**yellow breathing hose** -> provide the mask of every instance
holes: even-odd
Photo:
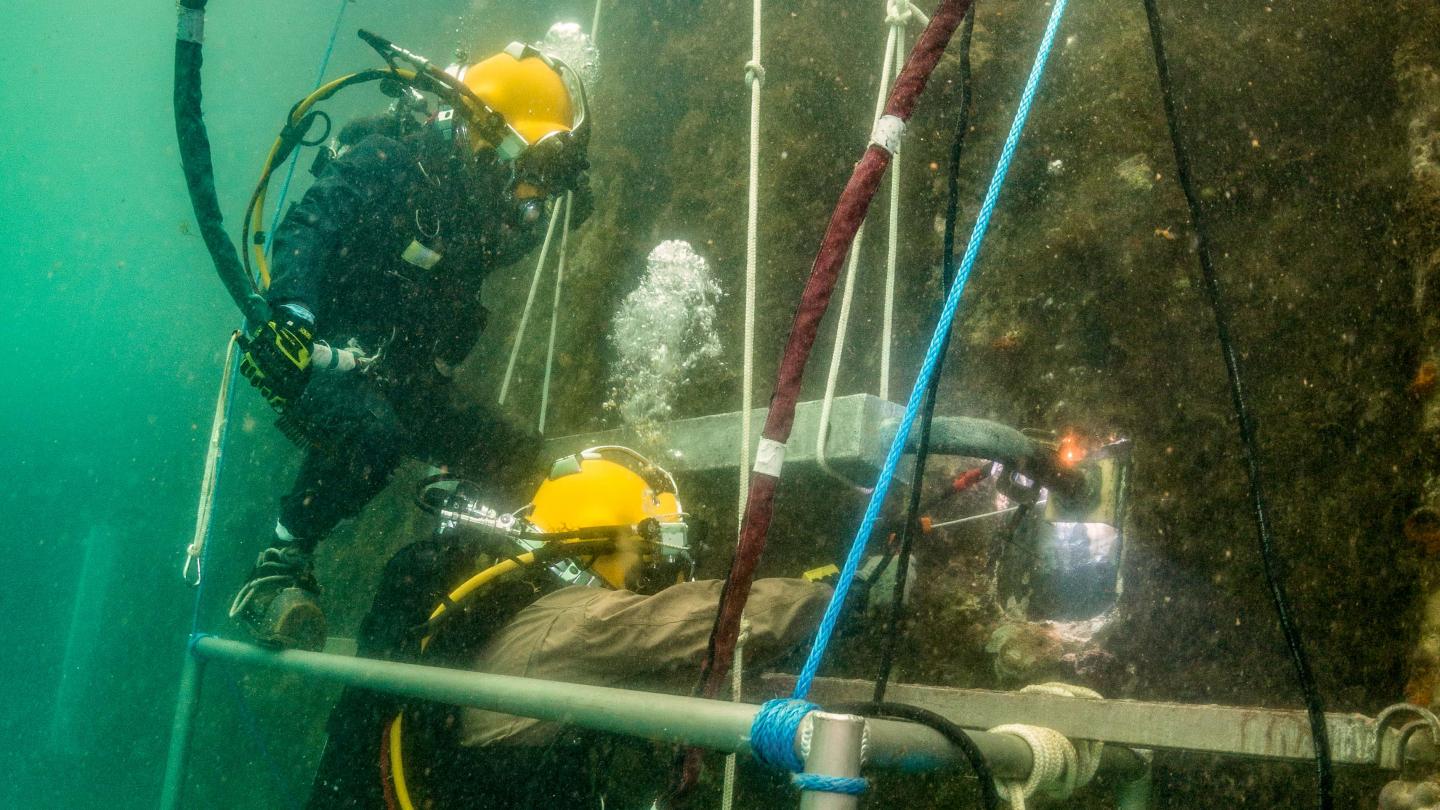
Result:
[[[263,225],[267,189],[274,166],[275,159],[283,145],[283,137],[277,137],[266,158],[252,199],[250,232],[244,235],[260,277],[261,290],[268,289],[271,282],[271,275],[262,240],[255,238]],[[314,105],[329,98],[354,79],[359,73],[351,73],[324,84],[297,103],[291,111],[287,121],[287,127],[297,124]],[[418,77],[416,71],[398,68],[385,73],[392,74],[403,81],[412,81]]]
[[[448,604],[456,603],[505,575],[541,561],[537,559],[537,552],[531,551],[499,562],[473,575],[451,592],[446,601],[437,604],[427,620],[432,622],[446,612]],[[403,759],[402,712],[397,714],[388,727],[390,773],[397,802],[401,810],[415,810],[406,780]],[[553,542],[552,547],[559,547],[560,551],[553,555],[547,554],[543,562],[547,563],[575,557],[614,546],[614,540],[610,538],[584,538]],[[422,655],[433,636],[432,632],[421,639]]]

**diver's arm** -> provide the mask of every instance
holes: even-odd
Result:
[[[618,682],[637,677],[656,687],[690,685],[703,658],[714,623],[722,583],[718,579],[677,584],[648,597],[626,591],[608,592],[587,604],[575,622],[556,621],[540,649],[572,660],[555,664],[587,682]],[[830,587],[801,579],[757,579],[745,610],[751,628],[745,650],[747,666],[762,666],[791,651],[814,632],[831,594]],[[534,677],[560,677],[558,675],[532,670]]]

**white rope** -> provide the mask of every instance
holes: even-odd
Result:
[[[758,228],[759,138],[762,87],[764,79],[764,69],[761,63],[761,17],[763,0],[753,0],[752,21],[752,55],[745,67],[745,78],[750,90],[749,171],[747,198],[746,252],[742,358],[740,446],[737,523],[742,522],[748,498],[752,437],[750,414],[753,403],[754,347],[756,312],[756,294],[758,274]]]
[[[900,192],[900,168],[901,152],[897,149],[892,154],[889,170],[891,179],[888,230],[881,344],[880,378],[878,395],[883,400],[889,400],[889,389],[897,265]],[[896,32],[893,42],[894,53],[893,58],[897,75],[904,57],[905,24],[909,17],[908,6],[902,13],[894,15],[897,21],[892,24],[892,30]]]
[[[856,279],[866,223],[863,219],[857,230],[850,252],[824,394],[822,398],[816,444],[816,460],[821,469],[833,477],[859,489],[866,489],[836,471],[828,463],[826,447],[842,356],[847,337]],[[881,118],[891,85],[892,72],[898,73],[899,62],[902,57],[904,27],[911,14],[907,6],[897,10],[894,0],[886,0],[888,30],[872,125]],[[890,246],[887,251],[887,272],[884,323],[882,331],[881,396],[888,399],[889,349],[893,305],[895,264],[896,200],[898,196],[898,171],[892,177],[892,206]]]
[[[751,626],[747,617],[742,613],[739,632],[736,643],[732,665],[732,689],[731,700],[736,703],[743,702],[743,663],[744,649],[750,636]],[[734,802],[735,785],[737,769],[737,756],[732,753],[725,760],[721,810],[732,810]]]
[[[1027,800],[1039,792],[1058,800],[1069,798],[1074,790],[1087,784],[1093,777],[1098,769],[1103,743],[1096,741],[1071,741],[1054,729],[1018,724],[1006,724],[989,729],[991,733],[1011,734],[1024,740],[1031,749],[1033,763],[1029,774],[1025,780],[996,780],[997,789],[1001,797],[1009,801],[1015,810],[1025,810]],[[1047,683],[1024,687],[1020,693],[1043,694],[1080,699],[1101,699],[1101,694],[1087,688],[1061,683]]]
[[[753,0],[752,17],[751,57],[745,66],[745,80],[750,90],[749,165],[747,196],[746,251],[740,421],[740,449],[737,512],[737,532],[742,524],[748,500],[752,435],[750,420],[753,401],[754,348],[758,270],[758,199],[760,174],[759,153],[761,94],[765,73],[762,61],[762,20],[763,0]],[[743,691],[743,649],[751,629],[743,613],[732,666],[732,700],[740,702]],[[732,752],[725,760],[721,810],[733,810],[738,758]]]
[[[601,16],[602,0],[596,0],[590,33],[592,44],[597,40]]]
[[[544,373],[541,391],[541,401],[538,422],[538,432],[543,434],[545,430],[550,392],[563,278],[566,264],[568,241],[573,203],[573,192],[567,191],[563,204],[565,211],[555,279],[549,335]]]
[[[192,564],[195,572],[192,584],[198,586],[203,575],[200,564],[206,538],[211,525],[222,439],[227,421],[226,406],[232,381],[238,334],[233,332],[227,345],[207,449],[196,513],[195,531],[191,542],[187,547],[182,576],[188,579]]]
[[[548,225],[522,314],[513,339],[511,352],[503,378],[498,398],[500,405],[505,402],[536,295],[543,267],[547,259],[556,225],[559,219],[561,203],[556,203],[552,208]]]

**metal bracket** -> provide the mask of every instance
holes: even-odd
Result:
[[[1383,768],[1399,769],[1403,767],[1407,759],[1407,750],[1414,734],[1423,729],[1429,729],[1431,747],[1440,750],[1440,718],[1430,709],[1407,703],[1389,706],[1377,715],[1375,722],[1375,736],[1376,764]],[[1396,719],[1411,715],[1414,718],[1400,726]],[[1387,733],[1393,728],[1399,731],[1393,735]]]

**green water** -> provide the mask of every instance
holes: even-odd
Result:
[[[197,234],[179,167],[170,103],[175,11],[164,1],[10,3],[0,34],[0,549],[0,806],[152,808],[158,795],[175,685],[197,594],[181,581],[226,337],[238,320]],[[1425,393],[1406,390],[1435,333],[1421,269],[1436,249],[1434,201],[1419,193],[1409,140],[1429,125],[1397,53],[1440,66],[1440,24],[1393,13],[1329,0],[1160,4],[1173,28],[1172,59],[1221,273],[1231,293],[1298,614],[1330,709],[1373,713],[1403,697],[1427,562],[1399,528],[1437,473]],[[1212,321],[1197,288],[1187,215],[1174,178],[1140,3],[1075,0],[957,328],[939,410],[1041,429],[1129,436],[1138,454],[1125,597],[1099,673],[1043,672],[1093,683],[1109,696],[1292,707],[1299,701],[1262,586]],[[611,317],[644,274],[646,254],[663,239],[689,239],[716,274],[722,359],[685,381],[673,413],[683,417],[738,408],[743,270],[749,4],[654,0],[605,6],[592,154],[598,211],[575,237],[550,422],[560,435],[610,424]],[[756,404],[764,404],[793,307],[826,219],[867,133],[885,26],[880,2],[800,0],[768,4]],[[215,0],[206,21],[205,106],[220,197],[232,236],[260,162],[288,106],[311,87],[338,9],[334,0]],[[196,807],[298,807],[316,760],[333,689],[216,668],[208,679],[188,794]],[[969,527],[929,541],[896,676],[906,682],[1007,689],[1021,684],[985,651],[999,618],[985,585],[992,531]],[[919,107],[904,154],[892,400],[907,395],[934,319],[946,148],[959,92],[954,45]],[[269,533],[298,456],[269,426],[271,414],[248,389],[238,391],[199,629],[233,635],[223,607]],[[346,6],[328,77],[376,63],[353,31],[364,26],[444,62],[457,47],[484,54],[513,39],[537,40],[555,19],[591,20],[593,5],[509,0],[359,0]],[[977,112],[960,175],[963,243],[1049,7],[1015,0],[981,0],[974,50]],[[319,566],[336,634],[353,636],[381,564],[421,527],[407,497],[416,467],[323,545]],[[1248,807],[1313,807],[1303,766],[1242,766],[1161,754],[1156,807],[1190,807],[1222,797]],[[763,574],[785,576],[835,558],[853,531],[863,499],[818,476],[790,489]],[[534,264],[498,269],[485,292],[493,323],[459,383],[473,397],[493,397]],[[840,394],[876,390],[884,225],[870,226]],[[967,779],[884,780],[871,806],[969,806],[975,795]],[[723,574],[735,505],[731,482],[687,501],[722,528],[702,572]],[[511,412],[532,419],[538,403],[544,317],[521,360]],[[878,638],[843,641],[827,673],[872,677]],[[1342,771],[1340,807],[1371,807],[1383,776]],[[806,378],[804,399],[819,398],[830,353],[832,311]],[[751,771],[756,806],[792,806],[790,797]],[[338,120],[377,108],[377,98],[362,91],[331,106]],[[62,692],[61,664],[76,615],[70,657],[87,663]],[[977,496],[937,518],[993,508]],[[965,466],[945,460],[933,485]],[[291,197],[304,193],[306,153]]]

